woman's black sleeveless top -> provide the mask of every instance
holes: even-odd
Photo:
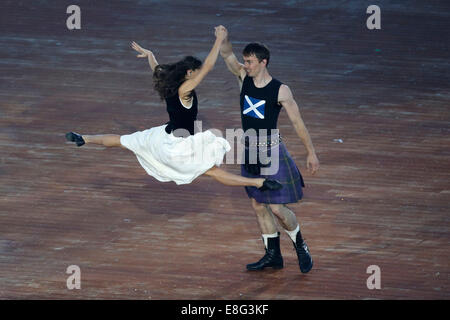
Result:
[[[185,129],[190,135],[194,135],[194,123],[197,118],[198,108],[198,102],[197,97],[195,91],[192,91],[192,106],[188,109],[182,105],[178,93],[171,97],[165,99],[167,106],[167,111],[169,115],[170,120],[167,124],[165,131],[170,134],[172,132],[178,129]],[[186,136],[182,132],[176,136]]]

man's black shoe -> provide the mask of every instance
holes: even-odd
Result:
[[[85,144],[85,142],[81,135],[73,132],[68,132],[70,133],[66,133],[65,138],[66,136],[66,140],[73,142],[75,142],[77,145],[79,147]]]
[[[271,190],[273,191],[282,189],[283,187],[281,183],[280,183],[276,180],[269,179],[265,179],[265,180],[262,187],[258,188],[258,190],[262,191]]]
[[[247,270],[252,271],[262,270],[267,267],[270,267],[274,269],[280,269],[284,266],[280,248],[280,237],[278,232],[278,236],[274,238],[268,238],[268,245],[266,249],[266,254],[258,262],[246,265]]]
[[[294,243],[294,246],[298,257],[299,265],[300,269],[302,273],[307,273],[312,269],[313,265],[313,261],[307,245],[305,241],[299,236],[300,232],[297,235],[296,243]]]

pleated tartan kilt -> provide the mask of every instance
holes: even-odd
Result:
[[[245,187],[248,197],[253,198],[259,203],[274,204],[282,204],[295,203],[302,199],[303,195],[302,189],[305,185],[301,174],[295,163],[286,148],[282,141],[278,146],[278,148],[272,147],[271,152],[272,159],[275,155],[274,152],[278,149],[279,163],[278,171],[274,174],[268,175],[263,175],[264,171],[259,175],[254,175],[247,172],[243,163],[241,166],[241,175],[250,178],[256,178],[260,177],[278,180],[283,185],[282,189],[275,191],[260,191],[255,187]]]

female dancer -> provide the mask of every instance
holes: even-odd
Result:
[[[66,133],[66,139],[80,146],[91,143],[103,145],[109,147],[122,147],[134,152],[139,162],[149,175],[162,182],[173,181],[177,184],[188,184],[202,174],[209,176],[221,183],[230,186],[254,186],[263,190],[277,190],[283,187],[278,181],[260,178],[248,178],[226,172],[218,167],[222,164],[225,153],[231,149],[227,140],[216,136],[209,130],[202,132],[194,133],[194,123],[196,119],[198,108],[198,100],[194,89],[200,84],[203,79],[213,68],[217,59],[221,45],[227,34],[224,26],[219,26],[215,28],[216,39],[214,45],[204,63],[193,57],[187,57],[176,63],[159,65],[151,51],[144,49],[134,42],[131,47],[140,53],[138,57],[143,58],[147,57],[153,73],[154,88],[166,102],[170,120],[167,124],[122,136],[113,134],[95,135],[83,135],[73,132]]]

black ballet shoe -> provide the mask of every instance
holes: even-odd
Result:
[[[85,144],[85,142],[81,135],[73,132],[69,132],[68,134],[67,132],[65,136],[67,141],[74,142],[76,143],[78,147],[79,147]]]
[[[258,188],[258,190],[263,191],[269,190],[274,191],[279,190],[283,188],[282,184],[280,183],[276,180],[269,179],[265,179],[265,180],[262,187]]]

